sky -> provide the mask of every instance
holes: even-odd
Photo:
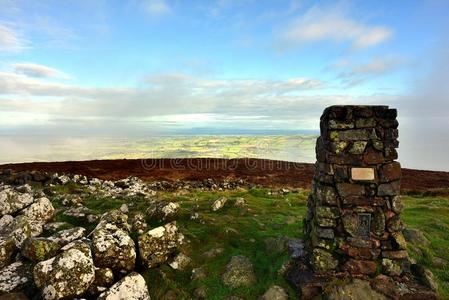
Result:
[[[337,104],[385,104],[398,109],[400,125],[400,157],[407,166],[426,169],[449,170],[449,134],[446,130],[449,126],[449,23],[449,0],[385,1],[199,0],[62,1],[0,0],[0,135],[20,137],[33,136],[49,137],[60,136],[147,136],[165,134],[276,132],[291,133],[317,131],[320,115],[326,106]]]

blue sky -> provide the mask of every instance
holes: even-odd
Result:
[[[82,135],[149,135],[161,133],[194,132],[198,127],[203,132],[254,130],[317,130],[320,113],[327,105],[348,103],[385,104],[398,108],[404,144],[412,149],[418,135],[434,148],[449,146],[446,133],[442,129],[449,125],[449,93],[445,78],[449,76],[448,46],[448,1],[312,1],[278,0],[266,1],[244,0],[189,1],[173,0],[89,1],[24,1],[0,0],[0,129],[1,134]],[[434,165],[449,162],[443,150],[433,156]],[[418,152],[409,151],[404,154],[410,160],[428,150],[423,149]]]

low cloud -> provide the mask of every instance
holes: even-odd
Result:
[[[338,6],[325,8],[314,6],[307,11],[302,15],[298,16],[285,25],[279,33],[277,41],[280,48],[288,48],[295,47],[310,43],[328,40],[335,42],[349,42],[352,48],[359,49],[374,46],[383,42],[390,38],[393,34],[392,30],[385,26],[370,26],[349,17],[347,11],[343,8]]]

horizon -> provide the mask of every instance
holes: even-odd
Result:
[[[319,117],[326,106],[340,104],[387,105],[398,109],[400,152],[399,161],[406,167],[449,171],[449,157],[446,150],[449,146],[449,85],[445,82],[449,76],[449,21],[446,16],[449,6],[448,1],[378,1],[371,3],[364,1],[260,1],[246,0],[188,1],[166,0],[98,1],[22,1],[0,0],[0,134],[3,156],[14,157],[19,147],[24,152],[43,147],[53,139],[106,137],[111,139],[125,137],[131,139],[169,135],[238,135],[245,132],[249,135],[262,136],[275,132],[282,135],[319,132]],[[27,137],[41,137],[31,142],[16,142]],[[50,158],[54,149],[46,147]]]

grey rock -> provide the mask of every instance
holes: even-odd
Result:
[[[276,285],[273,285],[265,292],[261,298],[261,300],[286,300],[288,299],[288,295],[286,291],[281,287]]]
[[[253,266],[249,259],[244,256],[234,256],[226,266],[226,270],[222,277],[224,284],[233,288],[245,286],[250,286],[256,282],[256,278],[254,273]]]
[[[108,290],[100,295],[97,299],[100,300],[149,300],[150,298],[145,280],[142,275],[135,272],[133,272],[128,275],[116,283]]]

